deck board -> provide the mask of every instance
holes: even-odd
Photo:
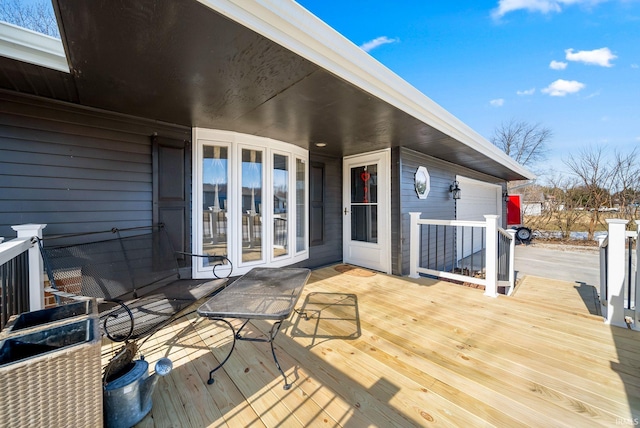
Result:
[[[238,342],[236,350],[223,369],[215,373],[215,383],[207,386],[208,371],[226,355],[232,339],[225,325],[191,315],[163,329],[142,346],[141,351],[152,366],[159,357],[167,355],[174,361],[174,371],[157,384],[152,412],[137,426],[143,427],[328,426],[544,426],[616,426],[640,417],[640,333],[606,325],[594,310],[593,291],[583,285],[526,276],[512,297],[487,298],[480,290],[425,278],[413,279],[394,277],[378,273],[370,277],[354,276],[329,267],[313,271],[298,306],[306,309],[308,318],[296,312],[284,325],[275,343],[280,364],[294,386],[288,391],[283,390],[283,380],[273,362],[268,343]],[[245,328],[249,334],[266,335],[272,325],[268,321],[254,321]],[[115,346],[104,341],[103,362]]]

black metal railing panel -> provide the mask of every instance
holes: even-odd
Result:
[[[483,278],[486,265],[486,228],[478,226],[468,226],[433,224],[422,224],[420,228],[419,268],[442,272],[449,272],[469,277]]]
[[[634,288],[636,275],[635,272],[635,267],[633,261],[634,249],[636,241],[635,237],[627,236],[626,257],[626,267],[625,271],[626,289],[625,309],[633,309],[635,305],[635,286]]]
[[[11,316],[29,311],[29,276],[28,253],[24,252],[0,266],[0,329],[3,328]]]
[[[504,233],[498,232],[498,258],[497,262],[498,276],[498,281],[509,281],[510,277],[510,272],[511,268],[510,264],[511,248],[511,242],[512,238],[510,236],[506,236]]]

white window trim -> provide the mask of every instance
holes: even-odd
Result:
[[[308,259],[309,253],[309,217],[308,212],[309,184],[308,151],[297,146],[272,139],[239,133],[201,128],[193,128],[194,148],[192,156],[193,185],[192,210],[192,251],[199,254],[202,250],[203,240],[202,162],[204,145],[216,145],[228,147],[228,183],[227,196],[228,256],[233,264],[233,275],[242,275],[255,266],[282,267]],[[289,199],[288,218],[295,219],[296,214],[296,160],[301,159],[305,165],[305,229],[304,233],[305,247],[304,251],[297,251],[297,240],[295,226],[295,221],[290,221],[288,227],[289,253],[275,258],[272,251],[273,235],[272,217],[273,213],[273,154],[280,154],[288,156],[289,174]],[[239,214],[242,208],[242,198],[238,196],[242,186],[241,179],[241,149],[254,149],[263,152],[262,183],[262,260],[242,263],[241,227]],[[201,263],[194,262],[192,272],[193,278],[207,278],[212,277],[211,269],[201,267]],[[224,269],[215,269],[218,274],[225,273]]]

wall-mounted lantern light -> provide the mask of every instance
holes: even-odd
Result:
[[[507,191],[505,189],[502,194],[502,195],[504,202],[509,202],[509,195]]]
[[[461,198],[461,188],[460,190],[458,181],[454,181],[452,185],[450,185],[450,191],[452,194],[453,199],[456,200]]]

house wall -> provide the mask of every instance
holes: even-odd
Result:
[[[322,266],[342,261],[343,251],[342,220],[342,159],[322,156],[310,152],[310,164],[320,164],[324,166],[324,181],[323,185],[324,193],[324,214],[323,237],[322,242],[316,245],[312,242],[309,251],[309,259],[300,265],[310,267],[315,267]]]
[[[173,138],[190,139],[190,128],[175,126],[38,98],[22,96],[7,92],[0,92],[0,236],[15,237],[15,233],[9,226],[26,223],[47,223],[44,236],[51,235],[108,230],[114,227],[121,228],[150,225],[152,221],[152,153],[151,137],[155,134]]]
[[[455,203],[449,191],[449,187],[455,179],[456,175],[462,175],[466,177],[491,183],[501,184],[501,180],[494,177],[479,173],[429,156],[406,148],[397,148],[392,151],[392,272],[396,275],[407,275],[409,271],[409,237],[410,225],[409,212],[422,212],[422,218],[445,220],[452,220],[456,218]],[[419,199],[414,189],[414,174],[419,166],[425,166],[430,174],[431,189],[426,199]],[[451,260],[450,252],[454,250],[453,236],[447,246],[447,253],[432,256],[440,257],[444,260]],[[503,213],[502,218],[506,220],[506,207],[503,207]]]

